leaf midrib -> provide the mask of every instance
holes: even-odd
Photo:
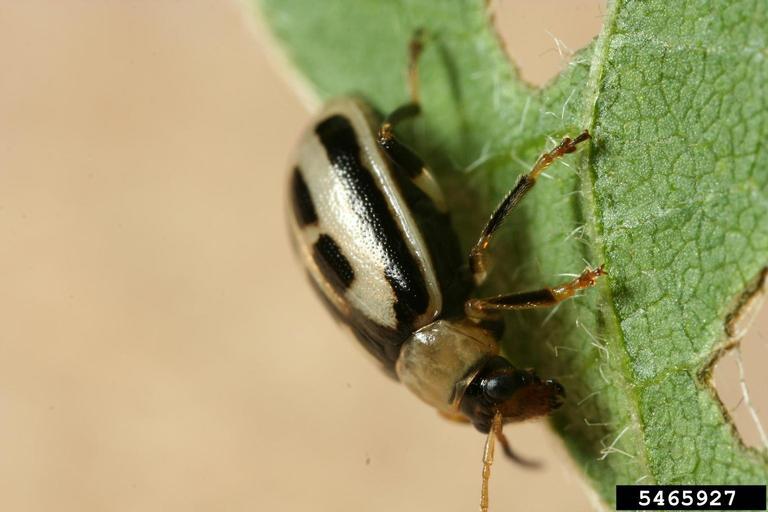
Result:
[[[657,483],[657,475],[653,472],[649,461],[648,446],[645,440],[645,431],[640,412],[640,400],[637,387],[628,382],[626,376],[631,375],[636,382],[637,376],[632,365],[610,284],[611,275],[607,275],[604,284],[598,288],[605,306],[602,312],[606,321],[606,329],[610,330],[609,341],[621,349],[621,366],[624,372],[619,372],[620,385],[632,406],[629,415],[634,429],[641,440],[642,450],[637,455],[646,475],[650,475],[653,484]],[[585,89],[587,93],[585,123],[593,137],[597,134],[596,128],[598,123],[599,113],[598,105],[605,72],[605,65],[612,38],[615,33],[619,13],[623,5],[623,0],[615,0],[609,7],[603,28],[596,42],[590,69],[589,81]],[[595,199],[596,182],[595,162],[592,143],[590,144],[580,160],[587,163],[582,166],[582,199],[583,217],[588,225],[588,233],[592,242],[591,246],[600,263],[610,263],[602,236],[604,228]]]

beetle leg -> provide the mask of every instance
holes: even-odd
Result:
[[[408,83],[412,104],[420,105],[420,94],[418,62],[422,52],[424,44],[424,30],[420,28],[416,30],[410,42],[409,47]]]
[[[414,34],[410,42],[409,47],[408,84],[410,96],[410,102],[397,108],[387,116],[379,129],[378,136],[378,143],[383,146],[391,140],[394,140],[393,128],[400,123],[417,116],[421,113],[420,98],[419,71],[418,65],[419,59],[423,49],[423,43],[424,33],[422,29],[418,29]]]
[[[470,252],[469,261],[469,266],[477,285],[481,284],[487,276],[487,253],[492,237],[512,210],[517,206],[524,197],[534,186],[539,175],[554,162],[564,155],[575,151],[578,144],[589,139],[590,135],[586,130],[573,139],[565,137],[557,147],[541,155],[530,172],[521,176],[514,187],[505,197],[497,207],[490,217],[475,245]]]
[[[501,429],[496,432],[496,436],[502,447],[504,454],[511,460],[516,463],[529,468],[537,468],[542,465],[537,461],[527,459],[522,457],[514,451],[512,449],[506,437]]]
[[[397,108],[386,117],[380,126],[377,135],[377,143],[388,158],[394,163],[396,168],[406,174],[410,180],[427,195],[441,212],[447,212],[445,200],[438,184],[421,159],[408,147],[398,139],[394,132],[394,128],[401,123],[417,116],[421,113],[419,87],[418,61],[423,47],[423,31],[418,29],[411,41],[409,51],[408,81],[411,101]]]
[[[401,106],[388,115],[379,129],[378,139],[380,144],[384,141],[393,137],[392,128],[401,122],[416,116],[421,113],[420,100],[419,69],[418,64],[423,48],[424,42],[424,30],[418,29],[414,34],[409,45],[408,84],[411,101]]]
[[[482,318],[495,311],[526,309],[553,306],[573,296],[577,291],[594,286],[599,277],[607,273],[601,265],[596,269],[587,268],[576,278],[569,282],[553,287],[549,287],[538,290],[478,299],[468,299],[465,304],[465,311],[468,316],[474,318]]]

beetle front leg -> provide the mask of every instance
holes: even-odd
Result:
[[[497,312],[502,311],[537,308],[542,307],[551,307],[573,296],[577,291],[591,287],[595,285],[599,277],[607,274],[602,265],[595,269],[586,268],[576,279],[554,287],[549,287],[533,291],[476,299],[468,299],[465,304],[465,312],[471,318],[484,318]]]
[[[470,252],[469,261],[470,270],[477,285],[481,284],[487,276],[487,253],[493,236],[512,210],[520,203],[525,196],[534,186],[539,175],[555,161],[566,154],[576,151],[578,144],[591,138],[589,132],[585,130],[575,138],[565,137],[557,147],[539,157],[534,166],[529,173],[521,176],[516,184],[500,203],[490,217],[475,245]]]

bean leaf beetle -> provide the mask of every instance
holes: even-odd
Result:
[[[564,138],[556,147],[540,156],[529,173],[522,175],[491,215],[465,263],[439,185],[421,159],[395,136],[395,126],[420,114],[418,59],[423,47],[424,31],[418,31],[410,43],[409,78],[410,101],[381,120],[369,105],[357,97],[343,97],[328,103],[300,141],[289,187],[290,222],[293,239],[314,286],[332,314],[349,327],[361,344],[378,360],[384,370],[447,418],[472,423],[477,430],[487,434],[484,454],[481,511],[488,508],[488,483],[496,439],[508,457],[525,464],[511,449],[502,431],[503,424],[546,415],[561,406],[566,392],[556,380],[539,378],[533,371],[518,369],[500,353],[499,339],[503,328],[502,311],[552,306],[589,287],[605,272],[603,267],[585,269],[577,278],[557,286],[484,298],[469,298],[472,290],[487,278],[489,247],[494,236],[512,210],[534,186],[541,172],[591,137],[586,130],[574,138]]]

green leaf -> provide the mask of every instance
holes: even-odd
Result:
[[[483,294],[521,290],[562,281],[561,273],[578,273],[586,263],[604,263],[610,275],[596,288],[561,306],[556,313],[531,311],[509,314],[505,349],[515,363],[560,379],[569,391],[569,401],[552,421],[571,452],[607,502],[613,501],[615,483],[764,483],[768,478],[767,455],[743,446],[707,379],[713,360],[727,343],[723,323],[741,294],[768,260],[768,4],[763,0],[703,1],[618,1],[609,6],[603,31],[594,45],[577,53],[567,71],[541,91],[523,84],[498,43],[483,0],[324,0],[260,0],[264,15],[290,59],[307,78],[322,99],[355,92],[364,96],[385,112],[407,101],[405,75],[407,42],[418,26],[431,34],[420,64],[424,115],[402,134],[430,163],[445,188],[464,247],[470,248],[488,214],[517,178],[552,141],[588,128],[594,137],[591,146],[553,167],[515,214],[496,245],[497,267]]]

